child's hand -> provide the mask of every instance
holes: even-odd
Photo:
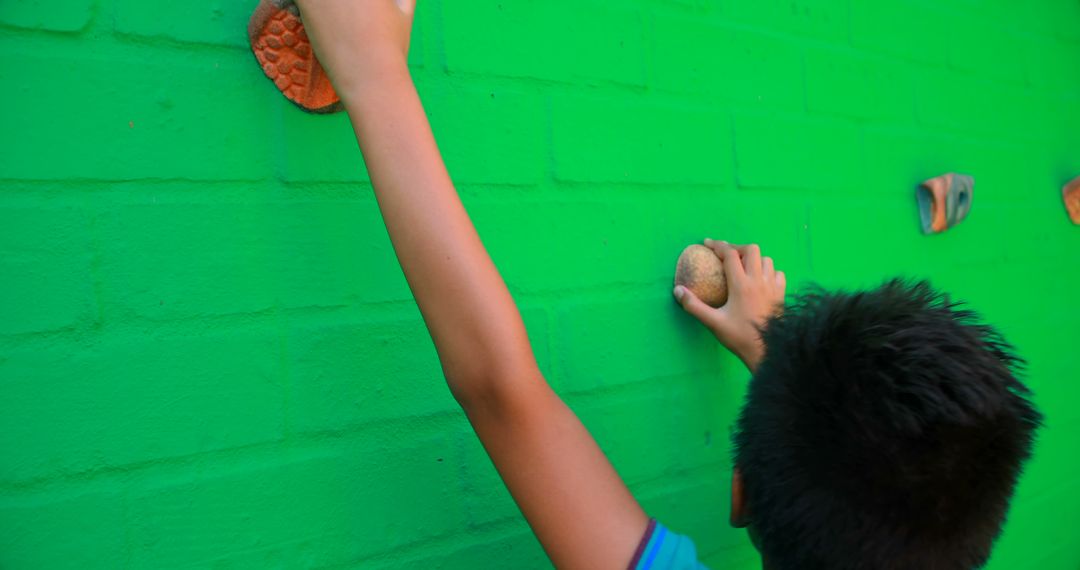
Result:
[[[346,103],[372,81],[387,73],[407,72],[407,57],[416,0],[297,0],[304,26],[322,66],[326,69],[337,92]]]
[[[755,371],[764,353],[764,348],[760,336],[759,329],[767,319],[782,310],[786,284],[784,272],[775,270],[771,257],[762,258],[758,245],[733,246],[725,242],[706,239],[705,243],[722,259],[729,292],[727,304],[719,308],[711,307],[699,299],[685,287],[677,286],[674,290],[674,295],[686,311],[694,316],[710,329],[720,342],[739,357],[751,371]]]

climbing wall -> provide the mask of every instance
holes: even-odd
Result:
[[[1080,4],[1072,0],[1015,3],[960,0],[624,0],[420,1],[411,61],[414,76],[458,189],[520,306],[544,373],[591,430],[648,512],[696,540],[705,561],[716,570],[759,567],[745,533],[728,528],[729,435],[748,376],[669,296],[675,258],[685,245],[705,237],[757,243],[787,271],[792,290],[812,280],[831,287],[867,287],[895,275],[929,278],[996,323],[1030,363],[1027,378],[1047,419],[990,569],[1075,570],[1080,562],[1080,490],[1074,474],[1079,446],[1080,228],[1070,224],[1061,201],[1061,185],[1080,172]],[[390,248],[347,118],[304,114],[281,96],[248,49],[246,27],[253,0],[164,3],[139,0],[10,0],[0,3],[1,84],[0,201],[0,569],[543,568],[548,564],[444,385],[433,349]],[[963,223],[940,235],[922,235],[914,196],[917,183],[948,171],[975,177],[973,208]]]

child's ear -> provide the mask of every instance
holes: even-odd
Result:
[[[732,477],[731,498],[730,521],[731,526],[738,528],[744,528],[748,525],[749,519],[749,515],[744,492],[742,475],[740,470],[737,467],[733,469]]]

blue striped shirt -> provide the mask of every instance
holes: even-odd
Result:
[[[696,548],[690,539],[672,532],[655,520],[651,520],[629,566],[629,570],[708,570],[697,559]]]

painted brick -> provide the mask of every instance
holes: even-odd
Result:
[[[90,244],[90,222],[85,211],[72,205],[67,207],[0,207],[0,272],[6,284],[0,299],[0,334],[29,333],[56,330],[91,321],[97,316],[91,269],[93,255]]]
[[[862,173],[858,133],[853,125],[843,122],[744,113],[735,116],[735,126],[738,185],[749,188],[762,187],[821,190],[843,190],[862,183]],[[811,149],[829,149],[826,153],[811,152]]]
[[[451,552],[423,557],[412,563],[414,568],[545,568],[551,565],[538,541],[532,535],[527,526],[522,523],[522,528],[509,535],[472,542],[460,541]],[[376,570],[390,570],[401,567],[401,561],[373,566],[371,561],[357,567],[357,570],[372,568]]]
[[[632,200],[508,203],[470,203],[469,208],[479,232],[512,292],[518,295],[569,289],[616,287],[637,284],[667,290],[678,254],[685,245],[719,233],[746,213],[728,208],[730,195],[709,189],[695,190],[672,189],[645,209]]]
[[[417,311],[409,317],[391,321],[295,325],[289,330],[288,368],[291,381],[290,425],[302,432],[313,432],[348,429],[360,424],[398,417],[416,416],[457,410],[457,406],[446,386],[436,352],[420,315]],[[523,315],[541,370],[550,369],[547,341],[546,314],[536,310],[524,310]]]
[[[1022,83],[1026,82],[1025,55],[1025,45],[1017,35],[1006,32],[997,25],[974,18],[970,18],[949,29],[949,63],[953,68],[1013,83]],[[994,41],[990,42],[980,40],[991,37]]]
[[[891,181],[882,185],[880,193],[899,192],[899,188],[914,188],[919,182],[938,173],[953,171],[977,173],[977,186],[980,193],[980,204],[985,197],[995,200],[1009,199],[1013,189],[1030,185],[1036,181],[1041,184],[1054,185],[1055,181],[1043,162],[1043,157],[1031,157],[1023,153],[1022,141],[953,135],[921,129],[881,127],[864,129],[863,136],[867,171],[882,173],[882,179]]]
[[[1000,201],[992,196],[999,190],[989,181],[983,181],[982,202],[976,202],[968,219],[948,232],[948,236],[924,236],[919,233],[913,188],[910,194],[898,185],[891,192],[866,201],[822,200],[815,202],[811,222],[812,251],[815,273],[827,286],[875,286],[886,277],[899,276],[930,278],[940,288],[976,303],[976,307],[996,307],[993,322],[1003,325],[1009,320],[1021,321],[1047,317],[1058,312],[1055,287],[1049,285],[1044,289],[1046,296],[1019,307],[1002,307],[999,303],[1001,291],[1024,288],[1022,274],[1064,262],[1069,254],[1054,252],[1055,246],[1049,245],[1050,255],[1018,244],[1052,240],[1040,220],[1050,219],[1050,209]],[[854,239],[871,239],[882,255],[860,259],[858,270],[845,256],[834,253]],[[1019,273],[1003,276],[1000,269],[1005,266],[1014,267]],[[1002,240],[1001,227],[1010,226],[1008,239]],[[984,247],[988,243],[997,243],[995,248]]]
[[[1076,515],[1080,503],[1077,499],[1075,483],[1038,498],[1014,507],[1006,525],[1006,530],[991,560],[992,567],[1011,568],[1058,568],[1065,569],[1076,562],[1076,546],[1068,530],[1080,523],[1080,516]],[[1072,550],[1073,556],[1065,557],[1062,565],[1044,565],[1037,563],[1045,557],[1051,560],[1059,556],[1057,546]],[[1026,548],[1033,543],[1045,544],[1048,548],[1042,549],[1036,554]]]
[[[103,295],[108,308],[157,320],[266,311],[272,307],[343,306],[354,303],[407,299],[411,297],[374,203],[332,201],[319,203],[277,204],[260,202],[205,204],[136,204],[123,206],[102,214],[103,250]]]
[[[850,2],[851,16],[851,43],[858,48],[887,54],[913,61],[935,65],[942,65],[946,62],[948,42],[941,40],[949,37],[958,24],[951,15],[941,12],[930,3],[923,0],[900,0],[892,2]]]
[[[268,464],[251,464],[240,469],[203,474],[194,472],[132,492],[131,539],[139,546],[132,564],[137,567],[173,568],[208,565],[217,560],[232,566],[250,567],[265,559],[267,549],[295,546],[295,550],[307,552],[312,563],[320,565],[339,564],[378,553],[399,551],[406,545],[461,528],[465,516],[453,484],[453,458],[446,454],[452,451],[443,437],[413,442],[390,440],[309,453],[288,455]]]
[[[272,241],[278,230],[269,223],[266,214],[270,207],[264,204],[145,204],[122,206],[102,215],[101,225],[103,238],[102,264],[103,270],[102,287],[107,313],[112,314],[115,306],[125,312],[155,319],[167,319],[204,315],[259,312],[275,305],[275,277]]]
[[[1050,10],[1048,10],[1051,16],[1049,19],[1050,23],[1058,38],[1074,45],[1080,43],[1080,31],[1074,23],[1080,18],[1080,7],[1071,2],[1056,2]]]
[[[1073,49],[1061,49],[1061,44],[1037,40],[1033,40],[1027,45],[1025,65],[1028,70],[1031,83],[1043,88],[1061,92],[1071,90],[1073,94],[1079,94],[1076,85],[1080,85],[1080,51]]]
[[[561,305],[556,312],[556,355],[560,360],[562,375],[555,386],[561,391],[574,391],[613,386],[680,373],[707,373],[717,370],[717,343],[707,332],[682,319],[681,309],[672,299],[666,286],[662,296],[619,301],[587,302],[568,302]],[[673,329],[679,332],[673,335],[656,335],[655,331]]]
[[[732,41],[724,55],[730,65],[730,75],[722,86],[723,94],[740,103],[749,103],[754,106],[777,107],[802,110],[804,103],[804,80],[803,57],[795,43],[777,36],[761,34],[747,30],[738,29],[733,32]]]
[[[586,288],[609,290],[635,285],[666,292],[672,278],[675,260],[683,247],[709,237],[739,243],[756,242],[786,270],[793,285],[800,274],[806,276],[808,203],[779,193],[774,197],[760,197],[742,192],[672,191],[645,210],[632,202],[571,202],[558,204],[536,203],[524,208],[509,204],[475,204],[469,208],[492,256],[512,291],[517,295]],[[550,235],[562,236],[560,240],[551,240]],[[501,236],[497,240],[486,236]]]
[[[662,105],[634,99],[623,100],[561,97],[552,102],[552,151],[558,180],[581,182],[615,182],[622,181],[657,184],[724,184],[730,180],[730,128],[727,116],[712,109],[678,105]]]
[[[849,27],[850,17],[847,2],[821,2],[813,0],[762,0],[758,2],[746,2],[732,3],[726,10],[724,17],[736,22],[747,24],[761,28],[781,31],[792,34],[836,42],[846,41]]]
[[[125,34],[152,37],[161,37],[183,42],[218,44],[239,47],[248,47],[247,25],[254,7],[252,3],[216,0],[192,5],[177,3],[156,4],[131,0],[116,0],[113,4],[113,22],[115,31]]]
[[[649,86],[667,90],[707,95],[711,98],[731,99],[743,103],[770,107],[801,108],[803,104],[802,60],[797,49],[790,41],[778,36],[760,34],[752,31],[737,29],[689,17],[677,18],[664,16],[652,18],[650,22]]]
[[[267,117],[271,96],[279,97],[248,54],[239,53],[225,60],[193,54],[187,61],[156,59],[149,50],[143,53],[107,53],[98,58],[42,48],[32,54],[6,40],[0,42],[11,65],[0,68],[0,82],[15,86],[7,92],[7,108],[21,111],[3,116],[8,128],[21,134],[18,144],[5,144],[3,173],[5,178],[30,179],[90,178],[116,180],[147,178],[223,179],[260,179],[272,174],[271,159],[265,145],[270,138]],[[81,100],[93,100],[90,106],[71,104]],[[31,76],[21,74],[26,68],[35,70]]]
[[[646,480],[670,477],[678,472],[704,464],[718,467],[726,463],[727,447],[724,435],[726,427],[719,422],[699,421],[708,417],[708,412],[699,409],[709,405],[703,397],[707,393],[703,384],[731,379],[720,380],[714,373],[694,375],[696,386],[675,378],[657,378],[646,383],[604,392],[596,396],[575,398],[571,404],[623,479],[630,485]],[[657,360],[668,357],[665,353],[652,353]],[[713,444],[713,430],[720,440]],[[704,352],[715,352],[715,346]],[[619,338],[613,334],[612,341]]]
[[[149,461],[276,440],[282,438],[284,416],[280,350],[272,335],[228,331],[191,336],[152,335],[135,333],[89,348],[65,345],[7,353],[0,363],[0,401],[5,401],[5,413],[0,416],[0,452],[6,459],[0,466],[0,482],[13,482]]]
[[[53,2],[45,0],[21,0],[16,2],[6,2],[0,6],[0,24],[22,28],[67,32],[72,32],[81,30],[87,26],[94,12],[94,0],[78,0],[66,1],[62,9],[58,9]]]
[[[700,561],[708,568],[715,568],[720,567],[753,569],[760,565],[761,561],[760,553],[751,545],[748,542],[728,549],[718,550],[710,554],[704,554],[700,557]]]
[[[449,92],[444,89],[425,89],[421,86],[425,107],[448,169],[455,182],[462,184],[536,184],[544,175],[548,160],[545,147],[546,135],[543,128],[547,113],[540,99],[534,94],[524,91],[510,91],[494,88],[486,90],[459,89]]]
[[[810,112],[856,118],[906,123],[914,120],[914,91],[911,76],[903,66],[884,59],[856,54],[848,50],[823,49],[807,51],[806,59],[807,73],[807,105]]]
[[[644,83],[643,55],[644,41],[640,16],[634,11],[608,4],[577,3],[572,6],[574,17],[567,16],[568,5],[538,0],[503,3],[488,1],[478,5],[468,5],[452,2],[442,3],[446,64],[449,71],[565,81],[601,80],[636,85]]]
[[[105,563],[120,563],[125,546],[125,535],[119,529],[125,528],[123,497],[120,492],[89,492],[68,496],[55,496],[48,494],[40,498],[15,501],[0,501],[0,567],[11,570],[41,568],[83,568]]]
[[[458,408],[446,386],[435,350],[420,316],[416,314],[412,319],[378,323],[345,323],[317,326],[297,326],[290,331],[288,368],[292,387],[290,424],[301,432],[346,429],[360,423],[401,416],[422,415]]]
[[[281,135],[273,142],[281,158],[276,164],[276,172],[280,178],[288,182],[369,182],[369,177],[353,130],[345,112],[329,115],[313,115],[305,112],[286,101],[279,111]],[[274,88],[268,81],[266,87]]]
[[[1009,133],[1010,138],[1038,138],[1044,136],[1053,121],[1045,115],[1038,114],[1034,117],[1022,111],[1034,109],[1038,103],[1030,89],[939,72],[928,72],[923,77],[916,90],[917,114],[919,121],[930,127],[939,127],[955,133],[972,133],[981,135],[1001,133]],[[1012,111],[1002,112],[1004,108]]]
[[[412,298],[376,205],[370,201],[336,201],[323,199],[318,201],[275,204],[262,211],[263,220],[256,234],[270,244],[269,282],[263,285],[273,290],[272,283],[280,284],[278,299],[281,306],[292,308],[342,306],[364,303],[407,300]],[[369,189],[357,189],[356,193],[369,194]]]
[[[696,93],[713,93],[722,82],[728,66],[724,58],[718,55],[730,41],[731,31],[715,23],[688,17],[674,17],[657,14],[648,18],[648,73],[650,86],[672,91]]]

